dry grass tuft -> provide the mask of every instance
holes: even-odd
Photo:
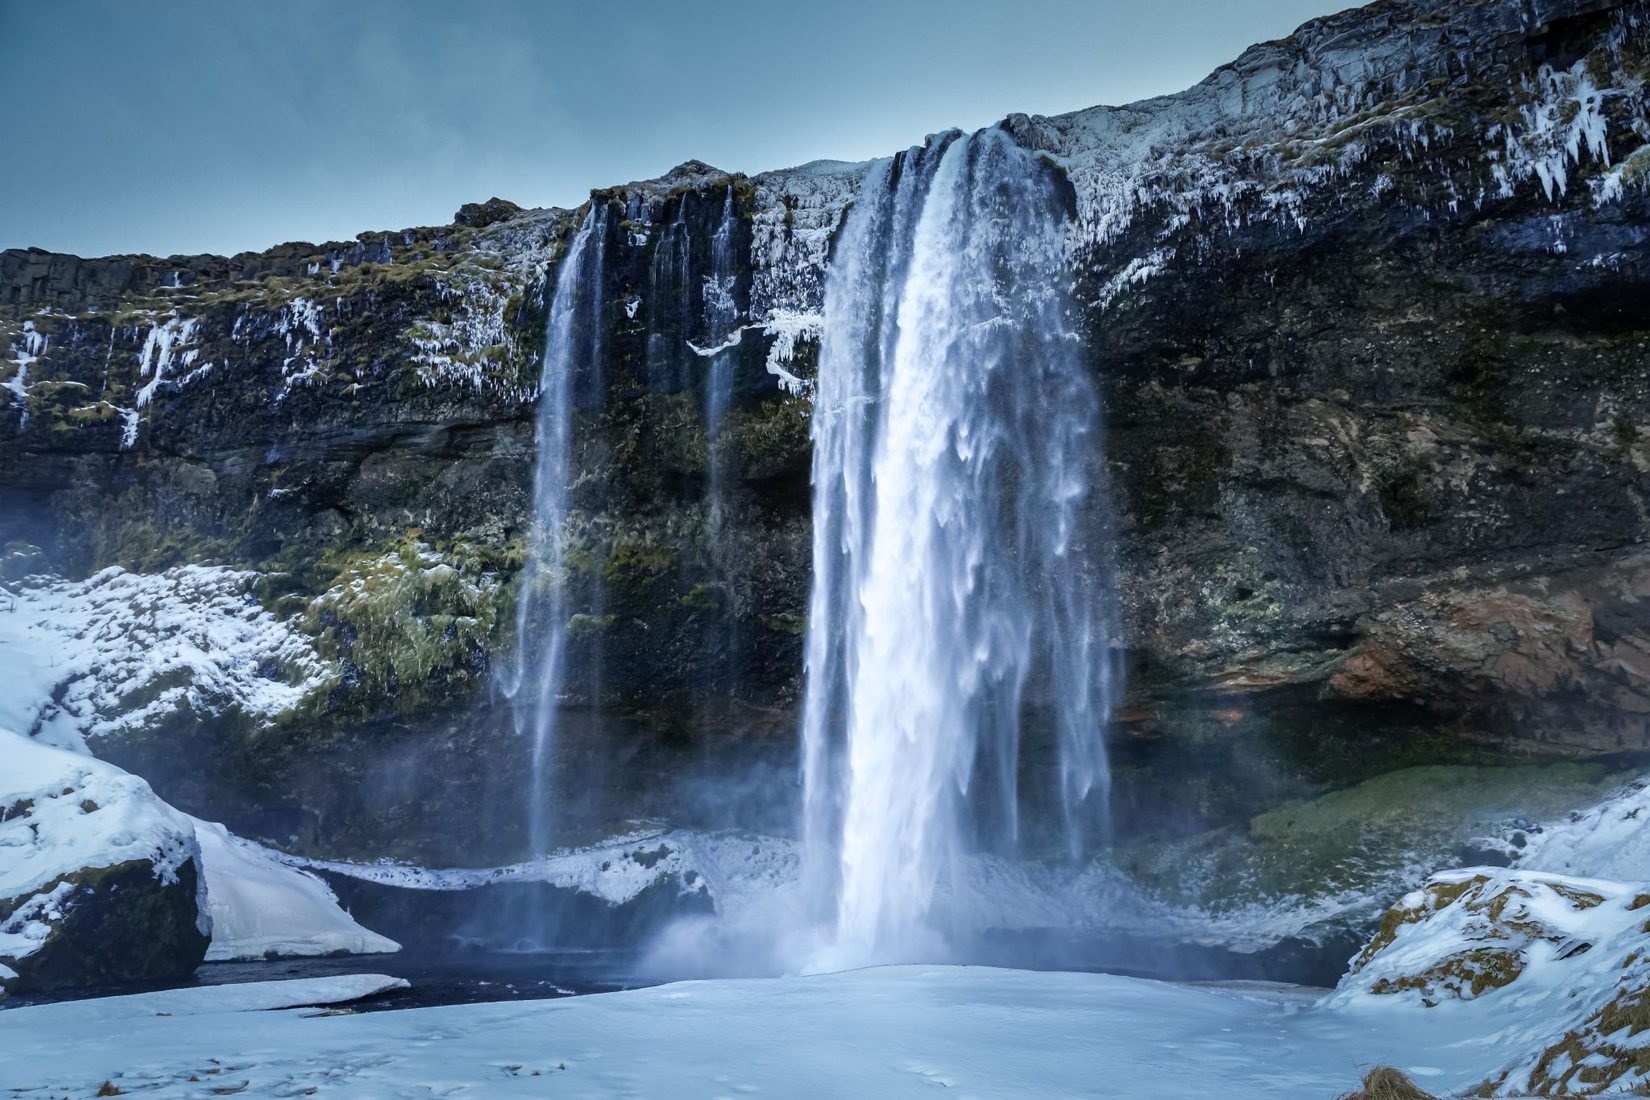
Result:
[[[1389,1066],[1374,1066],[1366,1072],[1359,1089],[1343,1094],[1338,1100],[1438,1100],[1433,1095],[1422,1090],[1404,1072]]]

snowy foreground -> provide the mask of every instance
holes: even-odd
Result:
[[[928,1097],[941,1085],[964,1097],[1310,1098],[1325,1100],[1355,1083],[1360,1067],[1383,1060],[1405,1067],[1435,1091],[1469,1087],[1504,1056],[1491,1039],[1420,1013],[1320,1008],[1308,992],[1272,986],[1192,987],[1116,976],[952,967],[892,967],[799,978],[701,981],[585,997],[322,1016],[316,1008],[250,1011],[352,996],[395,981],[371,976],[204,988],[0,1011],[0,1093],[90,1096],[106,1081],[137,1096],[544,1097]]]

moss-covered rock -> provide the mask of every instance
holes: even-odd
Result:
[[[1414,887],[1429,874],[1470,860],[1475,838],[1509,833],[1515,821],[1558,817],[1577,806],[1597,801],[1628,776],[1600,765],[1560,764],[1512,766],[1432,765],[1400,769],[1315,798],[1291,800],[1254,816],[1247,823],[1188,836],[1124,842],[1116,851],[1117,864],[1162,900],[1210,914],[1218,921],[1251,913],[1259,926],[1318,937],[1345,930],[1364,932],[1381,919],[1376,942],[1389,942],[1399,924],[1422,920],[1439,905],[1454,900],[1447,886],[1418,901],[1412,910],[1400,906],[1379,917],[1384,898]]]
[[[508,544],[500,554],[463,539],[432,545],[415,528],[388,544],[368,549],[339,549],[323,553],[315,571],[332,579],[303,607],[301,627],[316,638],[319,651],[340,668],[326,698],[328,710],[371,711],[385,698],[404,708],[471,694],[487,675],[510,605],[508,589],[499,570],[519,566]]]

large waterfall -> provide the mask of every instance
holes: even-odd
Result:
[[[552,748],[563,678],[568,610],[566,604],[566,526],[569,486],[573,479],[572,430],[579,372],[598,370],[601,351],[600,318],[606,230],[606,207],[593,202],[560,262],[550,304],[537,413],[532,529],[517,607],[515,662],[506,689],[513,701],[516,731],[531,738],[531,774],[528,785],[528,840],[534,855],[547,854],[551,843],[549,816],[553,776]]]
[[[829,933],[828,965],[938,957],[946,951],[947,916],[935,902],[945,882],[972,852],[1019,852],[1021,792],[1053,810],[1070,844],[1077,845],[1083,817],[1102,813],[1108,775],[1101,736],[1112,689],[1103,492],[1099,492],[1098,400],[1069,317],[1065,195],[1055,174],[998,128],[972,135],[947,134],[879,166],[867,179],[836,244],[828,281],[814,416],[814,578],[808,625],[804,741],[806,891]],[[1021,769],[1022,738],[1054,741],[1059,765],[1039,784]]]

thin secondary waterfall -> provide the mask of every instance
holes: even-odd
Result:
[[[703,307],[709,347],[720,348],[739,325],[740,315],[735,296],[736,280],[734,249],[735,218],[733,188],[730,183],[725,193],[720,220],[711,243],[710,270],[703,281]],[[722,462],[718,444],[722,425],[732,399],[734,355],[728,350],[722,350],[711,356],[705,389],[705,411],[708,472],[707,485],[708,520],[713,548],[717,545],[722,523]]]
[[[869,175],[837,241],[826,289],[824,330],[814,408],[814,580],[808,625],[804,744],[806,888],[833,941],[824,961],[835,966],[945,954],[947,915],[936,910],[936,891],[971,852],[1015,853],[1020,847],[1021,740],[1031,729],[1058,744],[1058,770],[1045,796],[1073,846],[1080,836],[1079,813],[1103,801],[1108,779],[1101,734],[1110,701],[1109,586],[1099,466],[1099,404],[1069,318],[1065,197],[1055,173],[997,128],[969,136],[947,134],[880,166]]]
[[[566,594],[566,526],[569,486],[573,477],[572,432],[579,371],[596,369],[600,355],[600,313],[607,211],[593,202],[560,262],[550,303],[536,424],[536,456],[529,554],[523,570],[517,608],[515,663],[508,689],[513,705],[517,733],[531,737],[531,774],[528,786],[528,839],[533,855],[547,854],[551,844],[549,817],[553,781],[552,752],[559,700],[563,683],[568,612]]]
[[[688,198],[684,195],[678,202],[674,217],[665,227],[654,249],[647,300],[648,360],[651,368],[660,371],[660,378],[672,389],[684,387],[688,381],[680,367],[683,356],[679,342],[668,338],[665,333],[674,330],[685,330],[690,316],[688,305],[692,241],[686,220]]]

